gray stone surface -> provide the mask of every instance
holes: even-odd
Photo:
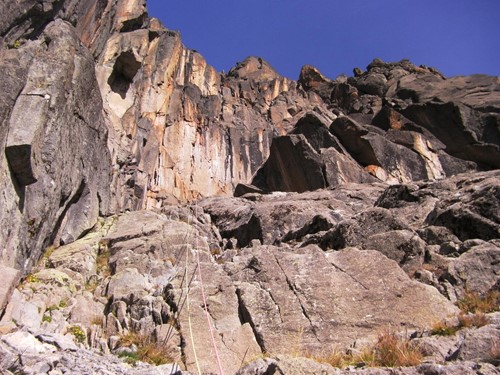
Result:
[[[378,251],[352,248],[326,252],[313,245],[304,247],[300,237],[328,234],[309,221],[298,229],[289,242],[280,246],[263,246],[254,239],[249,248],[228,250],[212,246],[222,240],[215,225],[225,226],[212,212],[226,200],[210,199],[200,206],[166,209],[164,214],[149,212],[132,212],[110,219],[78,242],[55,249],[44,268],[33,274],[35,279],[25,284],[9,311],[24,311],[32,305],[33,314],[19,319],[14,327],[25,327],[42,333],[36,336],[41,343],[52,345],[57,360],[47,355],[31,357],[23,368],[28,371],[43,366],[64,370],[68,366],[87,371],[138,373],[139,369],[128,369],[115,360],[101,359],[98,365],[72,362],[75,355],[95,361],[95,353],[82,354],[82,346],[115,353],[133,348],[123,346],[122,336],[132,331],[159,340],[169,347],[177,363],[191,373],[196,372],[196,359],[205,372],[218,372],[209,324],[212,328],[217,349],[225,371],[236,374],[244,362],[251,362],[265,353],[278,356],[251,364],[245,370],[265,374],[268,367],[290,372],[316,368],[341,374],[345,370],[334,369],[307,359],[286,359],[283,353],[296,357],[303,353],[323,353],[325,348],[333,346],[346,350],[353,346],[362,347],[373,343],[380,329],[390,326],[408,335],[426,333],[434,323],[457,314],[457,308],[433,287],[411,280],[400,266],[407,246],[424,243],[413,230],[388,230],[383,222],[377,227],[370,224],[372,234],[353,238],[365,244],[394,244]],[[264,207],[301,207],[302,203],[316,202],[310,211],[302,211],[301,216],[315,218],[321,206],[325,213],[335,207],[353,222],[360,218],[370,219],[373,212],[391,212],[391,209],[370,209],[384,190],[384,186],[372,186],[370,191],[354,184],[343,188],[299,194],[269,194],[254,202],[243,199],[227,199],[225,210],[247,202],[252,210],[260,215],[265,233],[275,226],[264,214]],[[463,360],[490,361],[485,348],[493,343],[487,339],[496,328],[490,325],[480,330],[470,329],[453,340],[421,339],[428,360],[447,363],[463,350],[459,369],[472,369]],[[463,254],[475,258],[474,248],[489,243],[469,241],[462,244]],[[74,326],[82,327],[86,340],[80,345],[68,329]],[[387,369],[359,369],[359,374],[386,374]],[[403,374],[426,374],[419,367],[401,370]],[[202,294],[202,287],[206,298],[209,316],[207,321]],[[107,271],[100,258],[108,252]],[[18,349],[11,348],[2,354],[7,358]],[[200,207],[212,213],[215,220],[211,221]],[[99,244],[98,257],[92,243]],[[84,285],[87,279],[98,283]],[[154,269],[169,270],[155,274]],[[367,215],[355,214],[363,209]]]
[[[379,195],[386,187],[381,184],[365,185],[352,183],[330,189],[300,194],[290,193],[277,193],[257,197],[255,201],[238,198],[228,199],[216,198],[207,198],[198,203],[211,217],[223,237],[229,239],[233,237],[238,240],[238,246],[245,247],[254,239],[258,239],[264,244],[273,244],[280,241],[301,240],[303,236],[326,229],[320,226],[316,227],[310,223],[316,216],[320,215],[329,223],[337,223],[373,205]],[[356,197],[351,201],[349,197]]]
[[[7,304],[11,296],[13,290],[15,286],[19,280],[19,271],[15,269],[9,267],[5,267],[0,265],[0,273],[2,276],[2,282],[0,285],[0,310],[3,310]]]
[[[1,189],[6,192],[1,199],[2,210],[0,220],[3,224],[0,233],[0,240],[5,246],[0,251],[0,261],[3,265],[15,268],[24,273],[38,260],[42,251],[55,238],[68,242],[76,239],[94,225],[100,212],[108,212],[110,159],[106,144],[107,133],[101,111],[102,106],[94,69],[94,61],[90,53],[82,44],[71,25],[61,20],[53,21],[49,19],[43,27],[39,40],[28,42],[14,53],[1,51],[0,60],[9,67],[16,54],[19,61],[17,80],[6,80],[4,90],[7,98],[11,98],[10,107],[1,112],[1,121],[7,132],[1,134],[5,149],[1,157]]]
[[[458,285],[462,294],[468,291],[480,294],[484,294],[498,289],[498,276],[500,273],[500,248],[491,243],[484,243],[473,247],[464,253],[450,264],[448,271],[450,275]]]
[[[431,67],[417,66],[406,60],[391,64],[375,59],[364,71],[355,68],[355,77],[326,78],[314,67],[304,66],[297,82],[281,76],[261,57],[248,57],[226,73],[218,73],[200,54],[183,46],[180,35],[148,17],[145,0],[51,0],[40,2],[25,0],[0,4],[0,69],[4,73],[0,85],[0,191],[0,272],[4,272],[0,308],[9,300],[0,324],[0,364],[11,371],[32,374],[94,373],[125,374],[197,372],[196,359],[204,372],[217,372],[214,343],[227,373],[236,373],[243,364],[270,353],[243,371],[254,373],[312,373],[409,374],[498,374],[490,354],[498,322],[461,331],[451,339],[428,337],[431,324],[459,313],[453,304],[467,292],[482,294],[498,289],[498,250],[500,234],[499,171],[486,171],[499,167],[499,77],[478,76],[447,78]],[[305,352],[373,343],[379,329],[387,325],[422,338],[426,345],[429,363],[406,369],[333,369],[300,356]],[[135,353],[144,337],[168,348],[172,365],[155,367],[140,362],[134,368],[108,353]],[[9,298],[18,276],[26,277]],[[229,198],[238,182],[240,198]],[[123,214],[100,221],[112,212]]]
[[[464,360],[486,362],[490,362],[498,366],[500,361],[498,357],[498,337],[500,337],[500,326],[497,324],[492,324],[479,328],[476,330],[468,330],[464,333],[464,337],[458,350],[457,359]]]
[[[423,328],[434,320],[442,319],[458,311],[434,289],[411,281],[397,265],[378,252],[352,249],[336,252],[325,253],[315,246],[309,246],[295,252],[269,247],[263,247],[242,252],[225,266],[226,270],[239,285],[237,292],[244,312],[243,318],[250,323],[263,350],[270,353],[289,353],[294,350],[317,351],[332,341],[345,348],[357,341],[369,340],[370,335],[384,326],[405,327],[409,330]],[[294,349],[294,343],[300,347]]]

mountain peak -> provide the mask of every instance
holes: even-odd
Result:
[[[241,79],[250,79],[263,81],[275,79],[280,77],[279,73],[266,61],[259,57],[253,56],[249,56],[241,62],[239,62],[228,72],[228,76],[229,76]]]

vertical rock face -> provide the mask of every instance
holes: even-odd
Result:
[[[309,114],[298,121],[292,133],[303,134],[315,151],[308,151],[306,158],[303,149],[296,147],[292,150],[283,139],[277,138],[271,149],[270,157],[253,179],[253,184],[263,190],[304,191],[304,185],[298,177],[292,178],[297,184],[284,183],[290,176],[299,176],[317,170],[316,176],[322,174],[327,187],[346,182],[370,182],[364,174],[368,173],[377,179],[390,183],[407,183],[413,181],[438,179],[471,170],[498,168],[500,141],[498,106],[500,98],[500,87],[498,77],[476,76],[446,79],[436,70],[423,66],[417,67],[406,60],[395,63],[385,63],[376,58],[368,67],[367,73],[355,68],[355,77],[330,80],[313,67],[304,66],[297,84],[309,93],[315,92],[339,118],[329,123]],[[302,160],[301,164],[288,162],[288,168],[278,160]],[[309,188],[321,188],[322,184],[313,183]]]
[[[271,66],[260,58],[250,57],[229,71],[227,75],[216,72],[201,55],[183,46],[178,33],[165,29],[155,20],[133,13],[130,17],[147,20],[145,25],[127,20],[127,12],[117,15],[117,21],[131,25],[125,30],[116,25],[98,59],[96,69],[110,132],[110,145],[115,166],[113,185],[117,197],[116,208],[149,208],[161,205],[161,201],[189,201],[203,196],[231,194],[237,182],[248,182],[268,156],[272,137],[290,131],[298,113],[321,103],[314,93],[311,101],[307,94],[298,90],[294,82],[278,75]],[[119,7],[142,9],[140,4]]]
[[[179,35],[148,16],[144,0],[20,0],[0,5],[0,137],[0,276],[0,311],[0,335],[0,363],[0,367],[25,373],[68,372],[153,373],[146,363],[132,369],[119,360],[80,350],[82,346],[116,354],[138,354],[142,335],[163,348],[173,365],[157,369],[169,374],[179,370],[216,372],[215,350],[228,374],[236,373],[243,364],[264,354],[321,355],[335,346],[350,352],[388,325],[415,335],[430,335],[430,325],[459,313],[452,303],[471,294],[499,296],[500,171],[481,171],[500,167],[500,82],[498,77],[477,76],[446,79],[434,69],[404,61],[389,64],[376,59],[363,71],[355,69],[355,77],[331,80],[309,65],[304,67],[297,82],[282,77],[263,59],[251,56],[226,73],[217,73],[200,54],[183,46]],[[441,355],[443,360],[490,358],[488,334],[498,332],[498,317],[466,337],[455,336],[456,348],[429,350],[432,356]],[[243,373],[268,374],[299,362],[302,369],[284,373],[315,373],[318,363],[265,358],[262,369]],[[56,245],[35,268],[45,246]],[[33,269],[33,273],[13,292],[19,278]],[[487,343],[478,349],[470,345],[479,342]]]
[[[385,181],[392,184],[425,179],[437,179],[468,170],[498,168],[500,136],[499,129],[500,84],[497,77],[475,76],[446,79],[433,68],[415,66],[406,60],[391,64],[375,59],[364,72],[355,68],[355,77],[330,80],[313,67],[305,65],[297,82],[281,77],[268,63],[257,57],[249,57],[226,73],[217,73],[200,54],[183,46],[179,34],[163,27],[156,19],[148,17],[145,0],[51,0],[42,3],[26,0],[0,6],[1,66],[5,76],[1,84],[4,93],[0,103],[0,136],[4,150],[0,158],[3,190],[1,220],[10,223],[1,229],[4,246],[1,255],[4,264],[20,267],[26,259],[35,260],[42,247],[52,241],[69,243],[93,226],[99,212],[161,207],[164,203],[186,202],[207,196],[232,194],[236,184],[253,182],[262,190],[304,191],[351,182]]]
[[[47,1],[43,3],[31,1],[5,2],[0,5],[0,64],[2,72],[0,110],[0,140],[2,147],[0,158],[0,205],[2,209],[0,213],[0,265],[3,274],[8,276],[0,293],[0,307],[3,307],[19,277],[28,272],[48,245],[72,242],[91,229],[99,216],[109,213],[111,169],[111,159],[107,144],[108,131],[103,117],[102,102],[95,73],[95,61],[91,52],[83,42],[84,35],[92,35],[96,28],[95,19],[88,12],[102,5],[101,1]]]
[[[0,231],[0,264],[23,271],[30,268],[39,257],[42,249],[54,241],[65,243],[72,242],[93,227],[99,215],[108,213],[111,170],[111,159],[106,145],[107,131],[102,114],[102,103],[95,74],[94,60],[89,50],[82,44],[74,27],[62,19],[51,20],[49,16],[62,9],[62,3],[35,5],[30,2],[22,2],[15,5],[2,5],[1,14],[5,17],[11,7],[13,19],[10,24],[2,17],[1,30],[4,41],[0,54],[0,64],[5,75],[1,82],[2,98],[0,102],[0,138],[2,146],[0,157],[0,207],[0,221],[2,225]]]
[[[72,21],[76,34],[94,56],[96,73],[102,99],[104,119],[109,130],[108,146],[111,154],[113,169],[111,188],[113,211],[159,207],[164,203],[191,201],[201,197],[216,195],[230,195],[238,182],[249,183],[266,160],[271,157],[253,182],[263,189],[301,191],[348,182],[367,182],[375,178],[390,183],[439,178],[472,169],[497,167],[499,138],[498,123],[499,83],[496,77],[477,76],[447,80],[433,68],[415,66],[406,60],[396,63],[385,63],[377,59],[370,64],[366,73],[357,68],[355,77],[330,80],[313,67],[304,65],[297,82],[281,77],[267,62],[255,56],[239,63],[226,74],[216,72],[200,54],[183,46],[179,33],[164,28],[156,19],[148,17],[145,0],[96,1],[85,2],[70,0],[37,5],[26,2],[7,6],[15,18],[15,27],[2,18],[0,25],[7,41],[12,45],[22,37],[37,37],[52,17]],[[35,180],[34,172],[21,161],[29,151],[24,148],[16,150],[21,179]],[[315,142],[317,130],[323,134],[327,127],[331,143],[312,145],[314,149],[304,155],[305,142]],[[297,176],[307,176],[311,168],[317,171],[317,182],[298,183],[271,181],[269,176],[282,181],[295,180]],[[309,160],[313,166],[298,165],[285,172],[275,160]],[[305,135],[304,146],[289,148],[291,140],[289,132]],[[305,126],[311,113],[324,125],[312,129]],[[473,87],[479,87],[482,100],[478,100]],[[274,137],[277,143],[271,148]]]

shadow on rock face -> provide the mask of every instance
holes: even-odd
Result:
[[[132,51],[126,51],[121,53],[119,57],[116,60],[112,73],[108,79],[108,83],[112,90],[120,95],[124,99],[126,95],[135,76],[141,67],[141,63],[137,61]]]

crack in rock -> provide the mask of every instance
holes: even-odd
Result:
[[[262,353],[266,353],[267,351],[262,334],[258,330],[254,322],[250,313],[246,307],[243,301],[241,293],[241,289],[237,288],[236,293],[238,304],[238,315],[241,325],[248,323],[252,330],[254,337],[256,341],[259,346]]]
[[[333,267],[343,273],[349,277],[358,284],[364,289],[367,290],[371,290],[367,287],[355,277],[354,276],[350,274],[339,266],[333,263],[334,262],[329,262]]]
[[[291,291],[293,292],[297,299],[301,308],[302,313],[304,316],[309,322],[312,331],[318,341],[319,341],[319,339],[317,335],[316,329],[306,309],[302,303],[301,299],[298,292],[286,273],[280,263],[276,255],[274,255],[275,260],[278,266],[281,270],[284,276],[288,286]]]

